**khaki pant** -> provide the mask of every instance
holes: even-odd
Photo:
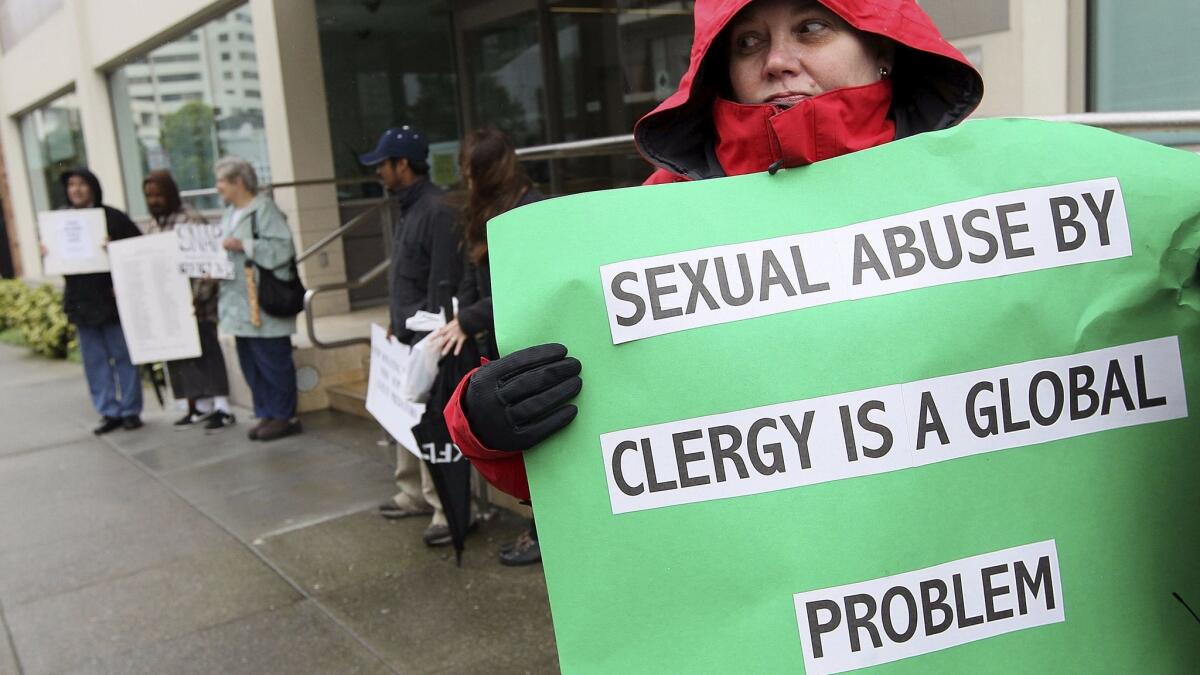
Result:
[[[393,501],[403,508],[417,510],[434,509],[430,525],[446,525],[447,521],[428,468],[425,462],[411,453],[401,445],[392,441],[396,451],[396,468],[394,476],[399,492],[393,497]]]

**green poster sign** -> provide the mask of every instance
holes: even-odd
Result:
[[[874,666],[880,672],[1200,672],[1200,625],[1183,603],[1200,610],[1200,415],[1200,288],[1200,158],[1098,130],[1030,121],[996,120],[971,123],[783,173],[584,194],[538,203],[497,219],[490,227],[497,333],[503,351],[560,341],[584,364],[579,416],[568,428],[526,456],[562,666],[564,672],[839,672]]]

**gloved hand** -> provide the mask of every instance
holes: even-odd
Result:
[[[567,403],[582,390],[581,365],[577,359],[567,356],[567,348],[560,344],[545,344],[524,349],[484,365],[471,376],[463,400],[467,422],[477,438],[488,448],[507,451],[524,451],[541,442],[573,420],[578,411],[576,406]]]

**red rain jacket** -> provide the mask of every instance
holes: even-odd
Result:
[[[882,85],[827,92],[784,111],[769,105],[740,105],[718,100],[716,88],[698,75],[715,41],[734,16],[753,0],[696,0],[694,12],[694,34],[689,67],[675,92],[635,125],[634,136],[639,152],[655,168],[646,185],[736,175],[760,170],[772,164],[785,167],[798,166],[919,133],[948,128],[962,122],[977,106],[984,91],[981,76],[960,52],[944,40],[934,24],[914,0],[820,0],[854,28],[888,38],[897,45],[892,77]],[[460,404],[470,374],[459,385],[444,412],[452,438],[481,474],[498,488],[521,499],[530,499],[522,453],[488,449],[473,435]],[[887,106],[886,125],[863,126],[877,106]],[[737,139],[731,149],[729,139]]]

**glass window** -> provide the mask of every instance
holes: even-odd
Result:
[[[217,81],[218,62],[229,58],[229,53],[216,50],[220,40],[219,21],[213,21],[194,31],[199,40],[179,39],[156,48],[143,58],[132,60],[112,73],[109,81],[130,213],[138,217],[146,212],[141,186],[147,171],[168,168],[183,191],[208,189],[214,187],[213,162],[224,154],[245,157],[256,169],[263,184],[271,181],[260,94],[254,90],[227,89]],[[209,193],[188,200],[195,206],[203,209],[220,207],[216,195]],[[251,52],[238,66],[257,76],[256,63]],[[225,80],[233,74],[224,70]]]
[[[1200,15],[1195,0],[1145,0],[1136,3],[1111,0],[1092,0],[1089,6],[1089,110],[1105,112],[1200,109],[1200,70],[1197,66],[1197,36],[1200,32]],[[1194,133],[1152,134],[1151,140],[1171,144],[1200,144],[1200,136]]]
[[[75,95],[71,93],[60,97],[34,110],[19,119],[34,206],[38,212],[67,206],[65,195],[59,184],[59,178],[64,171],[87,164],[78,104]]]
[[[475,127],[492,126],[506,130],[518,147],[543,144],[550,140],[546,126],[542,47],[539,37],[538,13],[530,11],[513,14],[493,22],[470,29],[464,35],[470,77],[471,121]]]
[[[326,92],[326,101],[334,153],[335,175],[339,178],[373,177],[373,169],[360,166],[357,156],[373,148],[383,130],[406,123],[424,132],[430,140],[431,180],[446,187],[458,181],[459,108],[457,66],[451,19],[445,0],[411,0],[404,2],[365,3],[360,0],[319,0],[317,4],[319,37]],[[343,184],[338,193],[343,201],[379,194],[376,182],[359,185]]]
[[[672,0],[558,0],[547,7],[553,22],[557,60],[555,67],[559,91],[550,114],[557,116],[557,128],[561,130],[555,142],[631,133],[634,123],[673,92],[688,66],[692,32],[692,2]],[[603,156],[554,161],[552,191],[568,193],[640,184],[651,171],[635,152],[614,156]]]
[[[1200,29],[1200,15],[1195,0],[1145,0],[1135,3],[1112,0],[1093,0],[1090,9],[1090,108],[1098,111],[1176,110],[1200,108],[1200,72],[1196,42]]]

